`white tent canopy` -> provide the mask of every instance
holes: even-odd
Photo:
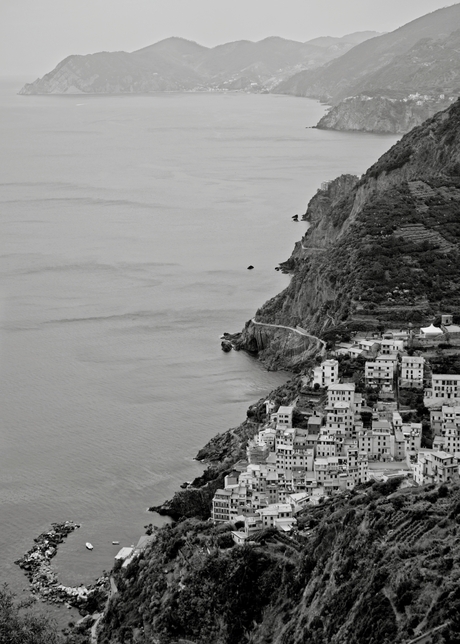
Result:
[[[429,335],[431,336],[443,334],[443,332],[440,328],[436,327],[432,324],[429,327],[421,328],[420,331],[422,335]]]

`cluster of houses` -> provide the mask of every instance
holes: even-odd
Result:
[[[265,402],[267,420],[247,447],[247,459],[235,464],[233,471],[225,477],[224,488],[216,491],[212,506],[212,519],[216,522],[238,523],[240,529],[233,532],[233,539],[240,544],[261,528],[273,527],[288,532],[295,526],[297,513],[307,505],[314,505],[337,492],[351,490],[358,484],[373,480],[385,480],[394,476],[403,476],[407,485],[448,482],[459,475],[460,449],[460,375],[432,374],[430,384],[423,357],[407,354],[406,347],[410,337],[409,332],[391,332],[381,338],[361,339],[335,347],[335,356],[325,360],[313,370],[308,380],[307,390],[319,397],[312,410],[304,411],[297,398],[291,405],[277,407],[271,399]],[[422,423],[404,422],[399,409],[399,391],[406,387],[422,390],[427,383],[432,385],[424,391],[424,403],[429,409],[434,440],[432,449],[422,448]],[[378,399],[373,408],[368,407],[364,395],[357,392],[355,382],[340,382],[338,355],[360,356],[365,358],[365,388],[378,393]],[[421,330],[420,334],[437,335],[436,327]]]

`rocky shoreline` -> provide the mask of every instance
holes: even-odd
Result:
[[[34,539],[35,545],[20,558],[14,562],[23,570],[29,581],[32,595],[44,602],[55,604],[63,604],[69,608],[77,608],[82,616],[94,613],[104,604],[108,596],[109,578],[105,573],[93,584],[88,587],[82,585],[78,587],[65,586],[59,583],[56,572],[52,568],[51,561],[56,555],[60,544],[74,531],[81,526],[69,520],[63,523],[52,523],[52,528]]]

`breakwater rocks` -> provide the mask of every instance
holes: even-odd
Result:
[[[32,594],[47,602],[57,604],[64,604],[68,606],[77,608],[82,616],[95,612],[105,603],[108,593],[108,577],[104,575],[98,579],[95,583],[88,587],[82,585],[78,587],[65,586],[59,583],[57,576],[51,565],[51,560],[57,553],[58,547],[68,535],[81,526],[69,520],[63,523],[53,523],[50,530],[41,534],[34,539],[35,545],[18,560],[13,562],[23,570],[29,580]]]

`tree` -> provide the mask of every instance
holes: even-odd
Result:
[[[47,616],[34,613],[30,609],[30,602],[16,602],[14,595],[5,584],[0,590],[0,644],[59,644],[61,640],[58,635],[57,630],[54,624]]]

